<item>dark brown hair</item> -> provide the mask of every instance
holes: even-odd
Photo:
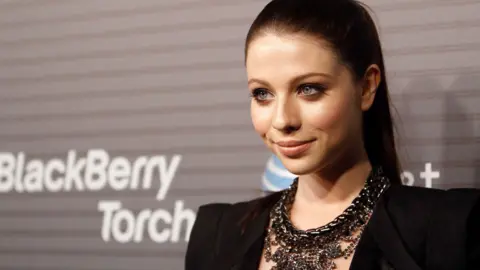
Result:
[[[391,114],[389,97],[382,50],[376,26],[365,5],[355,0],[274,0],[267,4],[254,21],[249,30],[245,44],[245,57],[247,56],[249,44],[256,38],[266,33],[287,34],[305,34],[326,42],[339,60],[343,64],[350,69],[356,80],[363,79],[367,68],[372,64],[377,64],[381,72],[381,82],[377,89],[376,96],[371,108],[363,114],[363,135],[364,145],[370,162],[375,166],[382,166],[385,173],[393,184],[401,184],[400,175],[400,168],[395,145],[393,120]],[[263,207],[267,207],[266,202],[262,202]],[[274,199],[279,196],[269,196]]]
[[[400,170],[395,145],[393,121],[390,110],[390,104],[382,50],[376,27],[366,7],[362,4],[353,0],[272,0],[259,14],[251,26],[247,35],[245,47],[245,57],[248,53],[248,47],[252,40],[265,33],[305,34],[326,41],[341,62],[350,69],[357,80],[363,79],[367,68],[372,64],[377,64],[381,72],[381,81],[376,93],[375,99],[370,109],[363,114],[363,131],[364,145],[370,161],[374,166],[382,166],[386,174],[394,184],[400,184]]]

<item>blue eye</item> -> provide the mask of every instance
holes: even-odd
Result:
[[[251,96],[258,101],[266,101],[272,98],[271,92],[270,94],[266,89],[258,88],[253,90]]]
[[[299,94],[306,96],[310,96],[322,93],[325,89],[326,88],[320,85],[304,84],[305,85],[301,85],[298,90]]]

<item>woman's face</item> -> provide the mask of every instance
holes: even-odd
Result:
[[[249,44],[246,65],[248,80],[248,87],[252,95],[251,108],[251,116],[255,129],[271,151],[279,157],[286,168],[291,172],[298,175],[313,173],[342,160],[346,157],[354,158],[363,151],[362,130],[362,112],[370,107],[362,96],[362,88],[354,79],[351,72],[336,59],[335,55],[324,43],[306,35],[284,35],[266,34],[255,39]]]

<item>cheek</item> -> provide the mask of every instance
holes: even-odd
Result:
[[[261,137],[265,137],[266,134],[270,128],[271,122],[271,113],[270,113],[268,108],[266,107],[259,106],[256,104],[252,103],[251,108],[251,117],[253,125],[255,130]]]
[[[305,119],[307,119],[310,124],[312,128],[324,131],[325,132],[338,133],[344,131],[350,127],[353,123],[352,115],[354,105],[351,100],[344,98],[332,98],[333,99],[323,101],[319,104],[309,106],[305,112]]]

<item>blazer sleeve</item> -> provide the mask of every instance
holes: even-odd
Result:
[[[195,222],[191,232],[185,257],[185,270],[189,270],[210,269],[215,254],[216,244],[215,246],[219,223],[224,212],[231,204],[220,204],[210,204],[204,205],[199,208]]]
[[[467,269],[475,270],[480,269],[480,198],[476,201],[475,205],[470,213],[467,225],[467,258],[468,262],[467,265]]]
[[[435,201],[434,210],[429,219],[430,225],[427,234],[427,259],[426,264],[428,269],[436,270],[441,269],[480,269],[480,228],[479,223],[480,208],[479,204],[480,196],[480,190],[469,188],[459,188],[455,189],[450,189]]]

